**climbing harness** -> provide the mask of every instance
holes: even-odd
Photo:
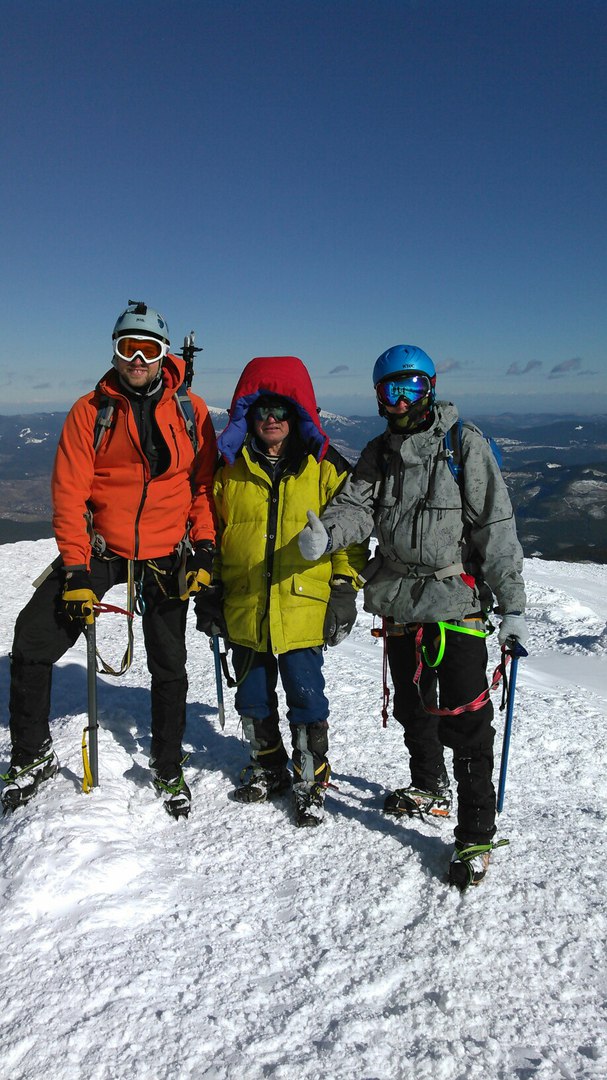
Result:
[[[500,711],[506,707],[508,695],[508,687],[506,671],[512,656],[506,651],[502,649],[502,657],[493,674],[490,685],[483,690],[473,701],[452,709],[435,707],[424,700],[421,688],[421,678],[424,667],[432,671],[436,671],[444,657],[446,645],[446,631],[462,633],[476,637],[486,638],[491,631],[479,630],[445,621],[438,621],[439,632],[436,641],[436,655],[432,660],[428,649],[423,644],[424,624],[397,624],[387,618],[382,618],[382,627],[371,629],[372,636],[383,638],[382,689],[382,726],[387,727],[389,702],[387,636],[401,636],[415,633],[416,669],[413,680],[425,712],[435,716],[454,716],[477,711],[486,705],[490,698],[490,693],[496,689],[502,679],[504,679],[502,699]],[[481,621],[475,617],[474,622]]]

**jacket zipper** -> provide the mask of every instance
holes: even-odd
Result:
[[[147,464],[141,443],[141,439],[139,435],[139,429],[137,426],[139,448],[133,441],[134,448],[138,450],[142,457],[142,472],[143,482],[142,493],[136,515],[134,527],[134,561],[138,559],[140,540],[139,528],[140,522],[147,496],[147,491],[149,482],[146,478],[146,466]],[[139,406],[141,416],[143,412],[143,407],[141,403]]]
[[[266,602],[264,614],[262,618],[269,614],[271,588],[272,584],[273,563],[275,551],[276,531],[278,516],[279,490],[281,477],[272,479],[267,527],[266,564]],[[268,621],[268,644],[271,649],[270,629]]]
[[[416,549],[418,545],[418,535],[419,521],[425,507],[426,499],[422,498],[417,502],[413,517],[412,532],[412,549]]]
[[[180,452],[176,432],[173,425],[169,424],[169,429],[170,429],[174,444],[176,456],[176,467],[178,468],[180,464]]]

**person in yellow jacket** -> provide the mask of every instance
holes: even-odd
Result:
[[[356,580],[366,560],[367,544],[356,544],[311,564],[300,555],[296,537],[306,523],[309,508],[320,514],[343,485],[351,468],[332,446],[321,427],[312,383],[304,364],[297,357],[262,357],[253,359],[243,371],[235,391],[226,428],[217,441],[222,460],[213,484],[218,523],[218,556],[213,570],[217,584],[196,602],[198,629],[211,635],[219,629],[230,642],[238,685],[235,700],[251,750],[251,764],[244,769],[233,797],[240,802],[262,802],[287,790],[291,783],[287,755],[280,732],[276,689],[279,673],[286,697],[293,749],[293,787],[296,825],[313,826],[322,822],[325,789],[329,782],[328,741],[329,704],[324,692],[323,645],[337,645],[350,631],[356,619]]]

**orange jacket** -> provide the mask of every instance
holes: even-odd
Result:
[[[212,479],[217,457],[215,433],[204,401],[196,395],[189,395],[194,408],[198,438],[198,451],[196,457],[182,415],[172,395],[183,381],[185,369],[183,360],[168,354],[163,363],[164,391],[156,406],[155,420],[170,451],[170,465],[162,475],[151,479],[149,465],[142,450],[136,422],[128,399],[121,391],[117,373],[112,369],[105,374],[94,391],[78,399],[68,414],[60,438],[52,474],[53,526],[60,553],[66,566],[83,565],[90,566],[91,544],[86,517],[88,508],[92,511],[94,531],[102,535],[110,550],[128,559],[148,559],[170,554],[183,537],[189,524],[192,543],[215,539],[215,521],[212,491]],[[96,453],[93,446],[95,425],[102,395],[111,398],[115,406],[112,425]]]

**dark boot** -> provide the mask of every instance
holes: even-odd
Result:
[[[294,786],[294,798],[296,825],[300,827],[318,826],[324,818],[324,798],[331,771],[327,757],[328,751],[328,721],[324,721],[311,724],[291,724],[293,748]]]
[[[496,843],[490,842],[479,844],[456,841],[455,848],[450,862],[448,876],[449,884],[456,886],[462,891],[469,887],[479,885],[484,878],[488,868],[492,851],[509,843],[505,838]]]
[[[153,771],[153,785],[158,794],[162,797],[165,809],[169,815],[178,820],[182,818],[187,819],[190,813],[191,805],[191,792],[185,780],[182,769],[179,774],[167,781]]]
[[[384,801],[384,812],[396,816],[420,817],[423,819],[424,815],[436,817],[448,817],[451,809],[452,797],[450,789],[446,786],[440,786],[433,790],[426,790],[418,788],[411,784],[405,788],[397,789],[389,794]]]
[[[243,732],[251,746],[251,762],[241,773],[241,784],[234,792],[234,799],[239,802],[263,802],[274,796],[282,793],[290,787],[291,779],[287,766],[288,758],[279,729],[279,719],[277,713],[260,720],[242,716]]]
[[[36,794],[41,784],[55,776],[59,768],[59,763],[49,738],[47,743],[35,758],[26,763],[15,764],[14,759],[7,773],[0,777],[6,785],[2,791],[1,800],[4,813],[9,813],[30,801]]]

